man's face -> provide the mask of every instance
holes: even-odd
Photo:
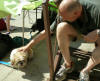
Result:
[[[60,16],[62,16],[62,19],[65,21],[73,22],[80,16],[78,15],[74,12],[68,13],[70,12],[61,12],[59,11]]]

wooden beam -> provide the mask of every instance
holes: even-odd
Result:
[[[50,70],[49,68],[50,72],[50,77],[49,81],[53,81],[54,69],[53,56],[51,43],[50,34],[50,25],[49,18],[48,5],[48,1],[50,0],[44,0],[42,4],[43,9],[44,23],[46,34],[47,38],[47,42],[48,54],[48,60],[49,66]]]

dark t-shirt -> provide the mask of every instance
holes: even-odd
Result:
[[[86,34],[94,30],[95,29],[99,29],[100,27],[100,0],[79,0],[80,4],[81,4],[83,9],[82,14],[83,14],[82,17],[83,15],[82,20],[78,19],[76,21],[72,22],[67,22],[70,24],[75,28],[77,32],[84,34]],[[56,25],[54,24],[57,24],[57,19],[56,19],[53,24],[52,24],[50,28],[51,28],[51,30],[55,31],[56,29]]]

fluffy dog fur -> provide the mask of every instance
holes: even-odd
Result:
[[[33,50],[31,48],[30,50],[26,52],[20,51],[18,51],[18,48],[13,50],[12,51],[10,55],[10,60],[12,67],[17,68],[24,68],[27,64],[27,62],[33,58]]]

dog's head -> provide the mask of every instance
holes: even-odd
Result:
[[[13,50],[11,53],[10,60],[12,67],[17,68],[22,68],[26,66],[27,64],[28,57],[27,54],[28,56],[27,52],[22,52],[24,51],[18,52],[20,51]],[[16,51],[16,52],[15,53],[15,51]]]
[[[31,28],[34,33],[37,29],[40,33],[43,29],[44,31],[44,23],[42,19],[38,19],[37,22],[34,23]]]

